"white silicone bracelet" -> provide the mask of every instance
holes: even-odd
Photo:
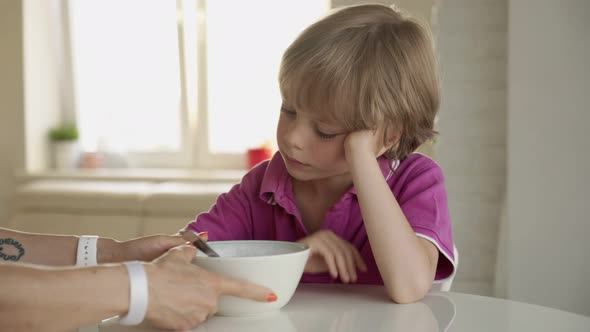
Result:
[[[79,237],[78,244],[76,262],[76,266],[93,266],[97,265],[97,246],[98,236],[91,236],[85,235]]]
[[[147,276],[143,264],[137,261],[131,262],[124,262],[129,275],[130,285],[130,291],[129,308],[127,314],[119,317],[119,324],[124,325],[135,325],[139,324],[144,320],[148,306],[148,285]]]

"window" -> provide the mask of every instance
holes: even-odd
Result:
[[[282,53],[299,32],[326,12],[330,4],[324,0],[255,0],[249,1],[227,0],[151,0],[69,0],[67,17],[72,83],[69,91],[74,97],[75,111],[69,116],[75,118],[79,128],[82,146],[87,151],[99,149],[124,154],[135,166],[152,167],[243,168],[245,150],[273,140],[280,104],[277,76]]]

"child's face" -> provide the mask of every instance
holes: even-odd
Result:
[[[345,158],[344,141],[347,134],[342,127],[333,121],[326,120],[311,111],[295,109],[285,101],[282,107],[277,129],[277,137],[278,147],[290,175],[297,179],[302,181],[322,179],[347,173],[349,169]]]

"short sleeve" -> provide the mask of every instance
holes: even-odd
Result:
[[[251,202],[253,198],[252,178],[257,175],[248,172],[239,184],[234,185],[230,191],[219,195],[216,200],[216,203],[211,207],[209,211],[197,215],[195,220],[188,224],[186,228],[198,232],[208,232],[209,241],[239,240],[249,240],[253,238],[252,215]]]
[[[416,235],[433,243],[439,249],[439,257],[435,280],[445,279],[452,275],[455,269],[455,257],[451,223],[444,177],[442,170],[438,164],[429,158],[423,157],[411,167],[407,169],[407,173],[404,177],[404,184],[399,193],[396,197],[409,223]]]

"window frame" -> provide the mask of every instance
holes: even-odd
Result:
[[[129,163],[130,168],[170,168],[193,169],[244,169],[246,164],[245,153],[212,153],[209,147],[207,71],[207,43],[206,0],[176,0],[179,57],[178,61],[180,77],[180,104],[179,109],[182,132],[180,150],[173,152],[128,152],[125,156]],[[71,32],[70,2],[76,0],[62,0],[60,7],[61,14],[59,18],[61,26],[59,30],[60,50],[62,60],[60,85],[62,92],[62,112],[61,117],[67,122],[76,123],[75,83],[73,71]],[[197,75],[194,84],[189,83],[187,76],[193,74]],[[188,70],[190,58],[194,63],[195,73]],[[197,45],[192,52],[186,45],[191,42]],[[196,32],[193,37],[190,33],[191,29]]]

